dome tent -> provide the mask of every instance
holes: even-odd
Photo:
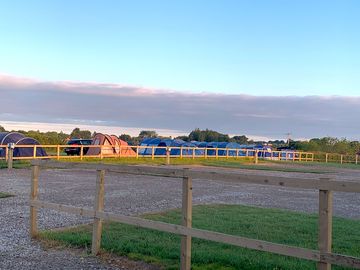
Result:
[[[94,137],[92,143],[92,145],[101,145],[104,147],[90,147],[86,154],[88,156],[95,155],[99,155],[101,154],[105,156],[107,155],[109,156],[113,155],[130,156],[135,156],[136,154],[128,145],[126,141],[120,140],[117,136],[113,135],[109,135],[100,133],[97,133]],[[121,148],[121,153],[120,151]]]
[[[38,141],[34,139],[29,137],[25,137],[23,134],[16,132],[4,132],[0,133],[0,145],[6,146],[1,148],[0,149],[0,157],[5,157],[6,153],[6,148],[7,144],[12,143],[16,145],[40,145]],[[15,157],[32,157],[34,154],[34,149],[31,147],[15,147],[13,155]],[[41,147],[37,147],[36,150],[36,156],[47,156],[47,154],[45,150]]]

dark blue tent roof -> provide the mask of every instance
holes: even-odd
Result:
[[[14,143],[16,145],[39,145],[38,141],[32,138],[25,137],[23,134],[16,132],[2,132],[4,133],[0,133],[0,145],[6,145],[10,143]],[[33,148],[23,147],[16,147],[14,150],[14,157],[29,157],[33,156]],[[39,156],[47,156],[47,154],[45,150],[41,147],[37,147],[36,151],[36,155]],[[0,155],[1,157],[5,157],[6,152],[6,148],[0,148]]]

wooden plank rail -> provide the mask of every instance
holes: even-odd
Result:
[[[337,181],[328,179],[305,179],[252,175],[248,175],[238,172],[217,171],[193,169],[187,169],[171,167],[161,167],[124,165],[74,163],[68,163],[45,160],[47,161],[33,160],[30,203],[30,237],[37,237],[37,208],[43,208],[78,215],[94,219],[92,239],[92,253],[96,256],[101,246],[102,221],[113,221],[180,235],[181,239],[180,270],[191,270],[191,241],[192,237],[218,242],[226,244],[308,260],[318,262],[317,270],[331,269],[331,265],[338,265],[360,269],[360,258],[348,256],[331,252],[332,232],[332,191],[351,192],[360,192],[360,183],[354,182]],[[277,186],[288,188],[311,189],[319,190],[319,237],[318,242],[319,250],[314,250],[232,235],[195,228],[192,228],[192,179],[200,179],[234,181],[242,183]],[[127,174],[149,175],[163,177],[181,178],[183,182],[182,189],[182,221],[180,225],[150,220],[138,217],[112,213],[104,211],[104,195],[105,171]],[[38,180],[40,167],[47,168],[70,169],[83,169],[97,171],[95,205],[93,209],[84,208],[48,202],[38,200]]]

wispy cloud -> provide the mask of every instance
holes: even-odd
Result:
[[[172,130],[178,133],[186,133],[196,127],[213,129],[230,134],[251,134],[274,138],[285,138],[285,133],[290,132],[296,137],[306,138],[324,136],[335,136],[359,139],[358,117],[360,113],[360,97],[320,96],[295,97],[297,96],[262,97],[247,95],[230,95],[199,93],[193,94],[164,90],[149,89],[141,87],[112,84],[72,82],[50,82],[14,77],[7,75],[0,75],[0,92],[1,98],[0,121],[9,121],[74,124],[79,123],[89,126],[94,125],[102,126],[123,127],[122,133],[126,133],[126,128],[139,127],[143,128]]]

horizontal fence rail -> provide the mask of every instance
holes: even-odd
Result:
[[[78,163],[64,163],[53,161],[34,160],[32,164],[31,194],[30,201],[30,233],[33,238],[38,234],[37,219],[37,208],[43,208],[94,218],[92,245],[92,253],[96,255],[99,251],[101,244],[102,221],[113,221],[180,235],[181,243],[180,269],[187,270],[191,269],[191,238],[193,237],[261,251],[268,252],[318,262],[318,270],[331,269],[332,264],[360,269],[360,258],[335,253],[331,253],[332,231],[332,195],[333,191],[360,193],[360,183],[356,182],[331,180],[326,178],[315,179],[305,178],[293,178],[272,176],[250,175],[239,172],[213,171],[209,170],[187,169],[173,167],[121,165]],[[230,235],[212,231],[192,228],[192,179],[218,180],[254,184],[276,186],[287,188],[314,189],[319,191],[319,235],[318,244],[319,250],[314,250],[243,237]],[[182,224],[178,225],[107,212],[104,209],[104,198],[105,172],[113,172],[123,174],[146,175],[162,177],[168,177],[182,179]],[[69,169],[80,169],[97,171],[95,202],[93,209],[84,208],[42,201],[38,200],[38,182],[40,167],[46,168]]]
[[[346,164],[359,164],[359,155],[348,155],[332,153],[320,153],[296,151],[274,151],[238,148],[209,148],[187,147],[141,146],[117,146],[115,147],[107,145],[13,145],[12,150],[6,145],[0,145],[0,159],[8,161],[9,159],[16,160],[47,159],[54,159],[58,160],[62,159],[75,158],[82,160],[85,158],[121,158],[125,157],[138,158],[149,158],[153,159],[158,158],[203,158],[207,159],[214,158],[218,159],[221,158],[249,158],[254,159],[256,163],[258,159],[286,161],[315,162],[335,163]],[[14,155],[16,149],[32,149],[24,156]],[[78,150],[78,155],[66,155],[64,150],[69,148]],[[95,149],[99,150],[99,154],[91,155],[86,154],[89,149]],[[40,148],[47,151],[47,156],[40,156],[37,152]]]

